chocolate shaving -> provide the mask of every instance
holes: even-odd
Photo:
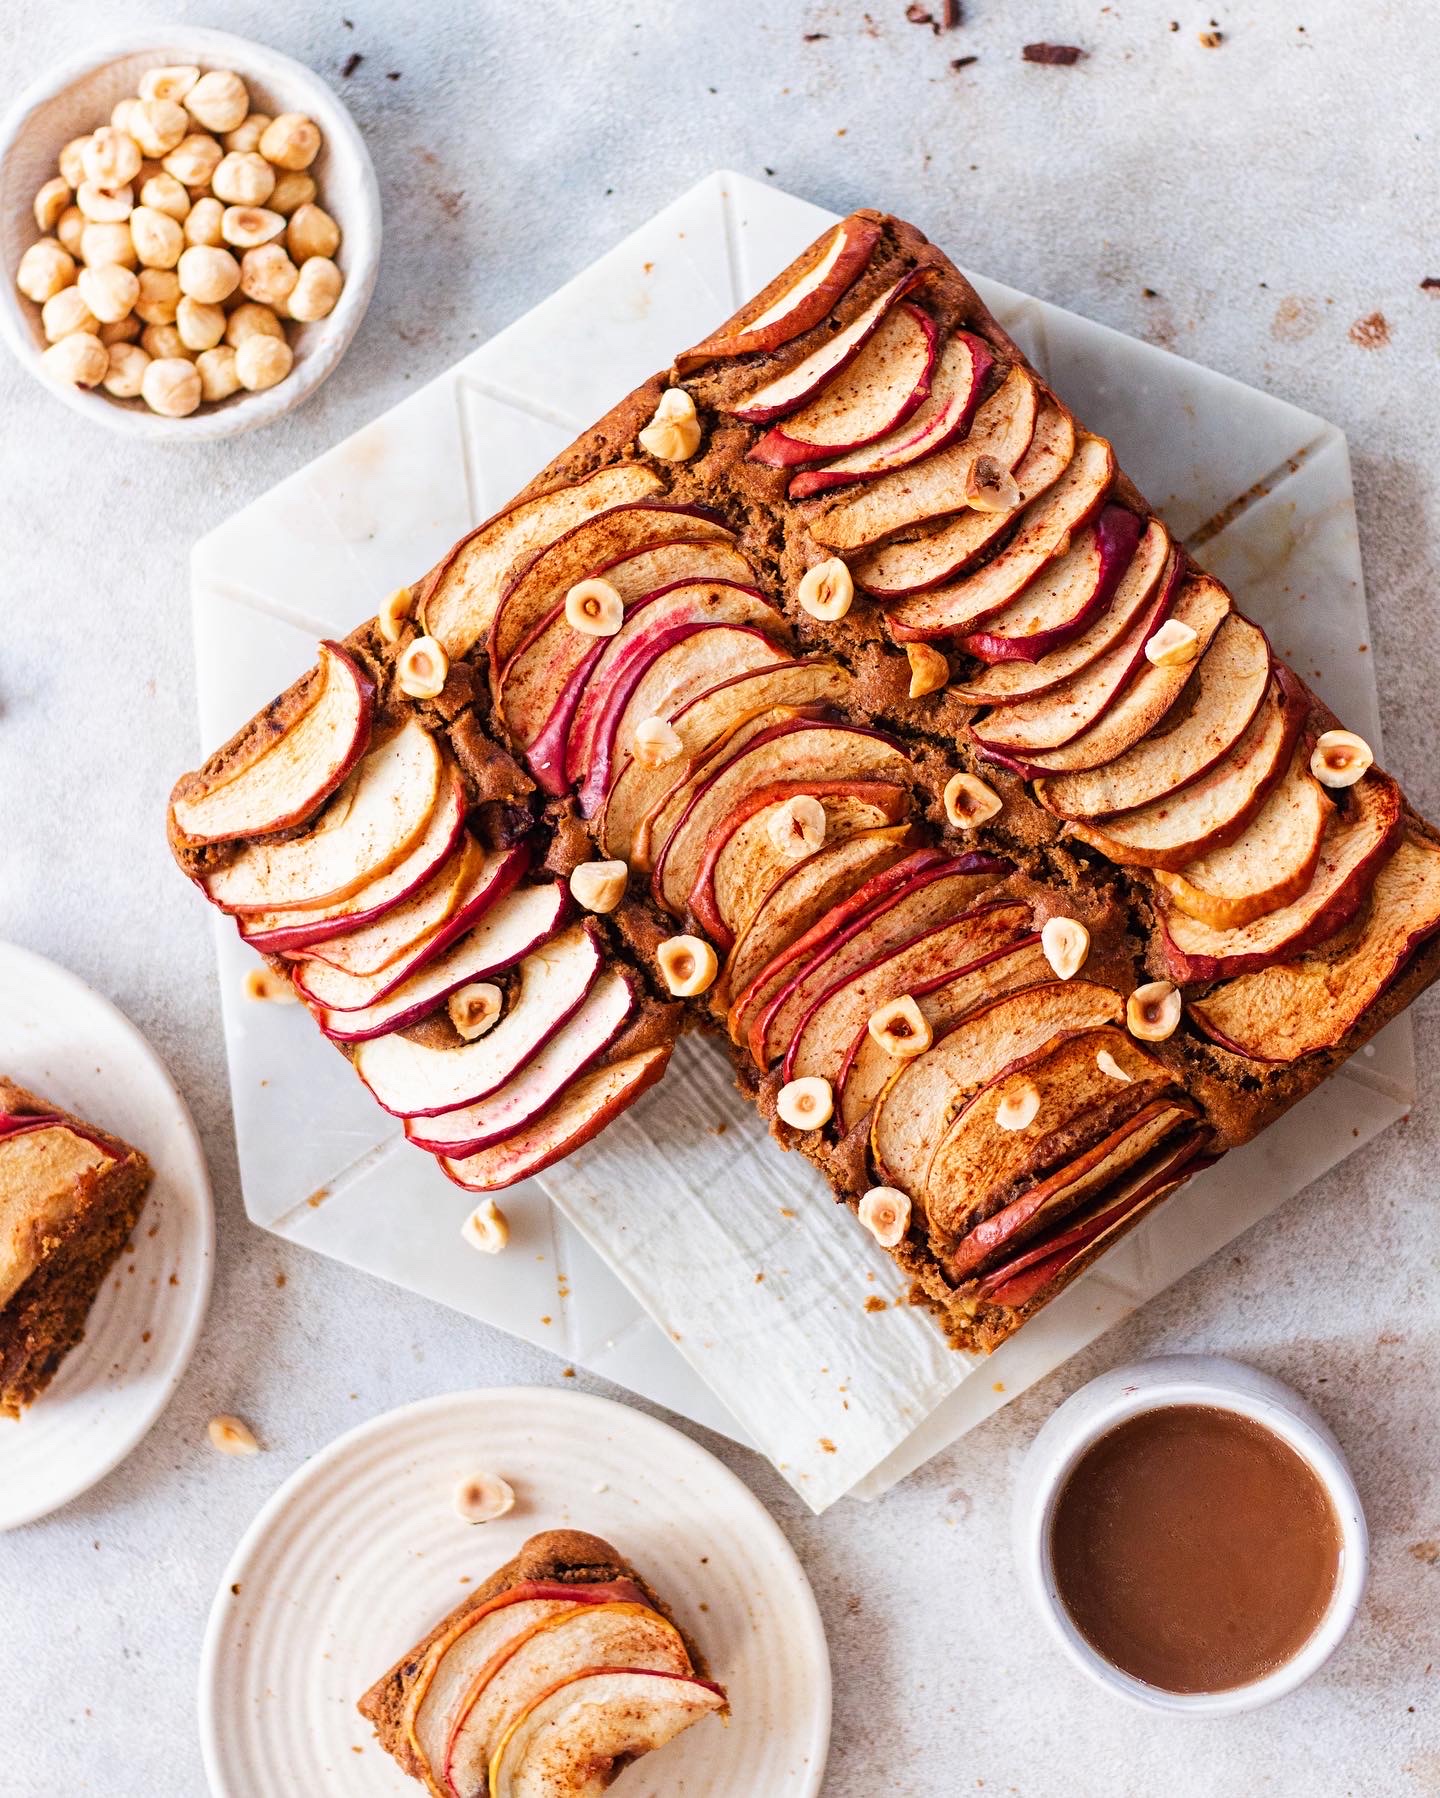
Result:
[[[938,34],[940,27],[933,15],[919,0],[912,0],[906,8],[905,17],[910,23],[918,25],[928,25]]]
[[[1031,63],[1056,66],[1071,66],[1087,55],[1081,47],[1041,42],[1024,45],[1022,49],[1022,59]]]
[[[1440,292],[1440,276],[1430,276],[1422,279],[1419,284],[1422,291],[1429,291]]]
[[[975,64],[979,60],[977,55],[969,55],[951,60],[950,67],[953,71],[958,71]]]
[[[944,29],[957,29],[963,22],[963,8],[960,0],[944,0],[942,21]]]
[[[347,59],[341,70],[341,78],[348,78],[352,76],[364,61],[364,55],[358,52],[352,52]]]

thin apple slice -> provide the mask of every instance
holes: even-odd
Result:
[[[714,361],[759,352],[773,352],[810,329],[826,317],[868,264],[882,232],[879,222],[872,217],[851,214],[786,270],[719,331],[676,358],[676,370],[682,377]]]
[[[908,988],[935,1037],[941,1037],[971,1010],[1010,991],[1051,980],[1052,974],[1038,934],[1021,938],[962,967],[950,968]],[[846,1052],[836,1082],[841,1134],[848,1134],[868,1116],[898,1064],[869,1032],[867,1020],[857,1031]]]
[[[976,737],[982,748],[999,760],[1007,759],[1030,778],[1092,769],[1116,758],[1152,732],[1182,695],[1216,632],[1231,610],[1226,590],[1206,575],[1184,578],[1169,611],[1170,617],[1195,629],[1197,659],[1175,666],[1154,666],[1144,655],[1144,639],[1135,644],[1134,673],[1118,691],[1108,687],[1108,677],[1119,670],[1106,669],[1104,703],[1094,720],[1076,734],[1069,731],[1074,718],[1065,714],[1057,727],[1061,733],[1059,747],[1018,751],[1009,747],[1017,727],[1012,715],[1022,709],[1006,707],[992,733],[991,717],[983,721],[984,738]],[[1066,698],[1059,690],[1044,697],[1062,714]],[[1085,683],[1084,709],[1094,706],[1094,685]],[[1125,659],[1117,645],[1116,661]],[[1100,681],[1100,664],[1092,670]]]
[[[689,1655],[677,1628],[647,1604],[580,1605],[568,1614],[545,1619],[476,1677],[457,1711],[447,1747],[445,1777],[453,1793],[488,1793],[490,1762],[511,1724],[542,1694],[584,1672],[599,1667],[638,1668],[685,1677],[694,1672]]]
[[[608,1065],[575,1081],[546,1113],[520,1131],[478,1154],[460,1159],[440,1158],[441,1169],[452,1181],[469,1191],[493,1192],[542,1171],[594,1137],[663,1075],[674,1044],[665,1043]]]
[[[860,353],[897,302],[928,279],[933,271],[918,267],[907,272],[869,304],[857,317],[793,366],[775,376],[741,399],[727,404],[723,409],[748,424],[766,424],[805,405],[838,377]]]
[[[988,455],[1004,470],[1014,470],[1027,450],[1035,433],[1041,398],[1036,382],[1022,367],[1011,368],[994,392],[977,407],[968,433],[962,440],[870,482],[859,493],[840,500],[810,520],[807,528],[815,541],[834,551],[858,550],[900,530],[963,508],[967,475],[980,454]]]
[[[397,866],[420,841],[441,798],[446,770],[436,741],[421,723],[413,720],[368,753],[305,833],[280,841],[251,843],[232,861],[201,881],[208,898],[227,912],[250,913],[323,906],[353,895]]]
[[[984,341],[966,332],[954,332],[947,338],[931,376],[928,395],[918,409],[898,429],[871,444],[822,467],[803,469],[790,480],[788,495],[794,501],[814,496],[839,486],[876,479],[899,470],[947,447],[969,430],[995,359]]]
[[[0,1243],[0,1307],[7,1307],[41,1263],[45,1243],[74,1230],[76,1184],[89,1181],[113,1166],[116,1158],[109,1146],[55,1117],[28,1115],[9,1120],[9,1127],[0,1132],[0,1217],[4,1224],[4,1236]]]
[[[880,1177],[920,1200],[924,1173],[937,1142],[972,1094],[1014,1060],[1031,1054],[1067,1033],[1119,1022],[1124,1016],[1124,998],[1107,987],[1077,978],[1066,982],[1050,981],[1000,997],[971,1011],[927,1051],[900,1067],[890,1078],[873,1111],[870,1136],[871,1158]]]
[[[652,496],[664,485],[659,474],[647,464],[630,463],[603,468],[575,482],[518,502],[480,525],[452,547],[416,588],[415,611],[425,632],[437,640],[452,661],[488,638],[493,613],[511,569],[516,560],[558,539],[594,513]]]
[[[464,935],[371,1005],[343,1012],[312,1004],[311,1009],[323,1033],[336,1042],[355,1042],[401,1030],[438,1010],[452,992],[472,981],[481,979],[509,967],[555,933],[569,908],[568,893],[563,883],[518,887],[493,904]]]
[[[1079,534],[1070,547],[1032,579],[1014,602],[986,621],[978,631],[960,640],[960,648],[989,664],[1020,660],[1032,663],[1076,638],[1107,607],[1134,554],[1140,535],[1140,520],[1134,513],[1115,505],[1106,505],[1096,520]]]
[[[733,541],[733,534],[709,508],[652,500],[644,500],[611,508],[587,519],[541,550],[510,579],[493,615],[488,646],[492,670],[503,670],[512,657],[563,605],[569,589],[581,580],[596,577],[611,578],[611,572],[641,552],[676,542]]]
[[[504,1085],[478,1102],[433,1116],[405,1118],[406,1139],[430,1152],[456,1158],[471,1155],[519,1131],[553,1103],[563,1088],[601,1058],[629,1019],[636,1002],[630,976],[616,968],[602,971],[573,1015]]]
[[[1020,697],[990,713],[970,727],[972,738],[986,755],[1026,773],[1030,770],[1021,758],[1068,744],[1099,721],[1146,666],[1145,644],[1170,613],[1181,590],[1181,560],[1173,553],[1128,629],[1110,648],[1066,679],[1031,696]],[[1029,665],[1007,662],[989,670],[994,673]]]
[[[920,535],[880,543],[857,558],[852,568],[857,584],[877,598],[890,599],[928,591],[954,580],[1012,534],[1022,508],[1037,502],[1056,485],[1074,459],[1077,443],[1075,424],[1067,411],[1047,395],[1042,398],[1028,445],[1012,472],[1017,491],[1013,509],[987,512],[970,508],[964,500],[965,480],[978,443],[974,433],[945,456],[955,467],[947,516],[937,523],[922,519]]]
[[[520,964],[518,986],[501,1021],[479,1039],[439,1048],[393,1033],[360,1043],[353,1058],[356,1070],[384,1110],[401,1117],[431,1117],[472,1104],[501,1088],[578,1010],[597,977],[603,962],[602,947],[584,922],[572,925],[525,957]]]
[[[1409,965],[1417,951],[1440,931],[1440,849],[1430,840],[1408,831],[1377,876],[1360,930],[1341,946],[1233,978],[1189,1005],[1190,1021],[1222,1047],[1252,1060],[1284,1064],[1340,1046]]]
[[[352,1012],[368,1011],[437,959],[511,892],[530,864],[530,848],[527,840],[507,850],[477,855],[471,860],[465,885],[459,890],[452,910],[435,927],[406,946],[403,952],[374,972],[356,975],[314,958],[291,962],[290,973],[298,992],[312,1005],[327,1011]]]
[[[750,791],[775,782],[862,781],[908,786],[916,772],[908,754],[898,742],[866,726],[797,719],[761,733],[703,782],[665,837],[655,857],[652,888],[657,903],[681,916],[700,872],[711,835]]]
[[[892,634],[903,642],[964,634],[1011,604],[1037,575],[1070,544],[1071,535],[1085,525],[1103,503],[1114,480],[1115,462],[1111,446],[1102,438],[1082,437],[1068,466],[1053,486],[1024,510],[1006,546],[974,572],[960,580],[902,600],[886,614]]]
[[[958,916],[946,918],[887,948],[870,962],[821,991],[801,1017],[782,1060],[782,1078],[787,1081],[818,1074],[837,1088],[848,1049],[874,1012],[891,1001],[953,975],[954,970],[1001,951],[1031,931],[1031,911],[1029,903],[998,901],[976,906]]]
[[[816,399],[769,432],[750,450],[748,459],[773,467],[793,466],[858,449],[892,433],[909,418],[927,396],[938,349],[939,331],[929,314],[904,301],[890,310],[848,369],[825,386]]]
[[[355,977],[372,975],[391,965],[444,925],[471,890],[478,871],[487,858],[483,847],[466,832],[450,857],[423,887],[372,922],[300,951],[292,951],[289,959],[318,960]],[[492,872],[500,867],[500,855],[490,857]]]
[[[1309,697],[1289,670],[1277,663],[1264,701],[1239,741],[1208,773],[1179,791],[1093,824],[1076,823],[1070,832],[1119,864],[1157,869],[1179,869],[1211,851],[1224,848],[1244,832],[1286,774],[1309,708]]]
[[[336,643],[320,643],[318,693],[295,723],[271,741],[256,733],[255,753],[229,766],[222,754],[214,777],[202,772],[183,776],[171,795],[171,814],[179,834],[188,844],[219,842],[283,831],[303,822],[340,785],[368,746],[375,694],[374,683],[349,652]]]
[[[972,679],[951,682],[951,690],[963,699],[978,705],[1007,707],[1049,694],[1091,667],[1121,642],[1153,607],[1166,579],[1178,572],[1178,562],[1172,563],[1170,537],[1162,524],[1153,518],[1148,523],[1132,558],[1121,575],[1109,604],[1080,634],[1034,661],[999,661]],[[1150,635],[1159,619],[1150,624]]]
[[[1161,920],[1163,951],[1173,979],[1183,984],[1228,978],[1292,959],[1335,935],[1360,911],[1404,831],[1404,805],[1398,789],[1390,778],[1373,770],[1348,791],[1348,809],[1336,812],[1326,831],[1315,873],[1304,893],[1289,904],[1235,929],[1219,929],[1169,909]]]

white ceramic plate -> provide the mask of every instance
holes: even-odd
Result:
[[[96,1299],[83,1340],[66,1358],[52,1383],[17,1423],[0,1418],[0,1530],[28,1523],[67,1503],[101,1479],[144,1437],[166,1404],[188,1363],[205,1311],[211,1279],[215,1233],[208,1172],[190,1115],[167,1070],[142,1036],[116,1008],[68,971],[18,946],[0,943],[0,1070],[34,1092],[144,1150],[155,1174],[130,1250],[120,1256]]]
[[[701,1646],[732,1701],[729,1726],[707,1721],[625,1771],[614,1789],[620,1798],[809,1798],[821,1788],[830,1726],[830,1671],[823,1629],[809,1584],[785,1537],[748,1489],[706,1451],[656,1419],[602,1399],[565,1391],[511,1388],[446,1394],[392,1411],[348,1433],[301,1467],[263,1508],[226,1567],[209,1619],[198,1684],[202,1748],[214,1798],[292,1798],[299,1792],[344,1792],[347,1798],[411,1798],[418,1788],[380,1748],[355,1705],[368,1686],[463,1597],[539,1530],[570,1525],[604,1536],[634,1562]],[[480,1527],[463,1524],[451,1506],[456,1483],[479,1470],[499,1473],[516,1488],[518,1505],[505,1518]]]

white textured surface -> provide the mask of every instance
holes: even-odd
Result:
[[[1196,42],[1211,14],[1061,0],[1020,8],[967,0],[967,27],[940,38],[905,22],[899,1],[848,3],[479,4],[294,6],[231,0],[224,22],[313,64],[342,88],[372,146],[386,206],[386,255],[374,305],[340,371],[284,425],[223,447],[132,453],[68,415],[8,359],[0,370],[4,640],[0,652],[1,934],[57,957],[108,992],[143,1027],[177,1073],[207,1141],[220,1211],[220,1257],[210,1322],[178,1397],[149,1439],[102,1486],[58,1516],[0,1539],[0,1632],[18,1715],[45,1720],[7,1738],[0,1791],[196,1798],[204,1791],[194,1719],[195,1670],[206,1608],[236,1539],[279,1479],[351,1424],[412,1398],[476,1383],[558,1382],[565,1363],[427,1301],[290,1247],[246,1225],[239,1197],[209,923],[171,867],[158,824],[168,781],[198,753],[185,561],[195,539],[515,318],[718,162],[777,178],[835,211],[870,202],[906,212],[966,263],[1279,395],[1336,422],[1351,440],[1388,760],[1424,810],[1440,811],[1434,732],[1439,520],[1433,401],[1440,305],[1418,287],[1433,265],[1440,45],[1421,0],[1237,8],[1215,52]],[[845,1504],[816,1521],[761,1459],[707,1437],[779,1516],[814,1583],[830,1635],[838,1704],[826,1798],[944,1798],[978,1789],[1041,1798],[1209,1798],[1217,1790],[1314,1798],[1432,1798],[1439,1788],[1440,1628],[1440,1485],[1435,1449],[1439,997],[1415,1007],[1422,1086],[1416,1113],[872,1507]],[[1238,1355],[1289,1379],[1317,1403],[1354,1462],[1374,1533],[1374,1581],[1354,1632],[1314,1683],[1270,1712],[1199,1728],[1137,1717],[1100,1701],[1029,1622],[1005,1537],[1011,1466],[1053,1404],[1092,1373],[1140,1353],[1201,1348]],[[13,0],[0,11],[0,70],[17,86],[113,27],[114,10],[85,0]],[[203,1423],[219,1408],[248,1413],[269,1452],[237,1463],[207,1450]],[[1032,36],[1085,44],[1093,55],[1072,70],[1022,66],[1017,46]],[[1348,327],[1380,310],[1389,344],[1362,349]],[[127,18],[167,19],[175,0],[134,0]]]

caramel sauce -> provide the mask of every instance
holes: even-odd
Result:
[[[1143,1412],[1104,1434],[1080,1458],[1057,1497],[1051,1533],[1052,1564],[1061,1601],[1083,1638],[1112,1665],[1152,1685],[1175,1693],[1219,1692],[1252,1683],[1287,1663],[1310,1638],[1331,1602],[1340,1569],[1342,1540],[1339,1522],[1321,1481],[1307,1462],[1271,1430],[1234,1412],[1203,1405],[1174,1405]]]

